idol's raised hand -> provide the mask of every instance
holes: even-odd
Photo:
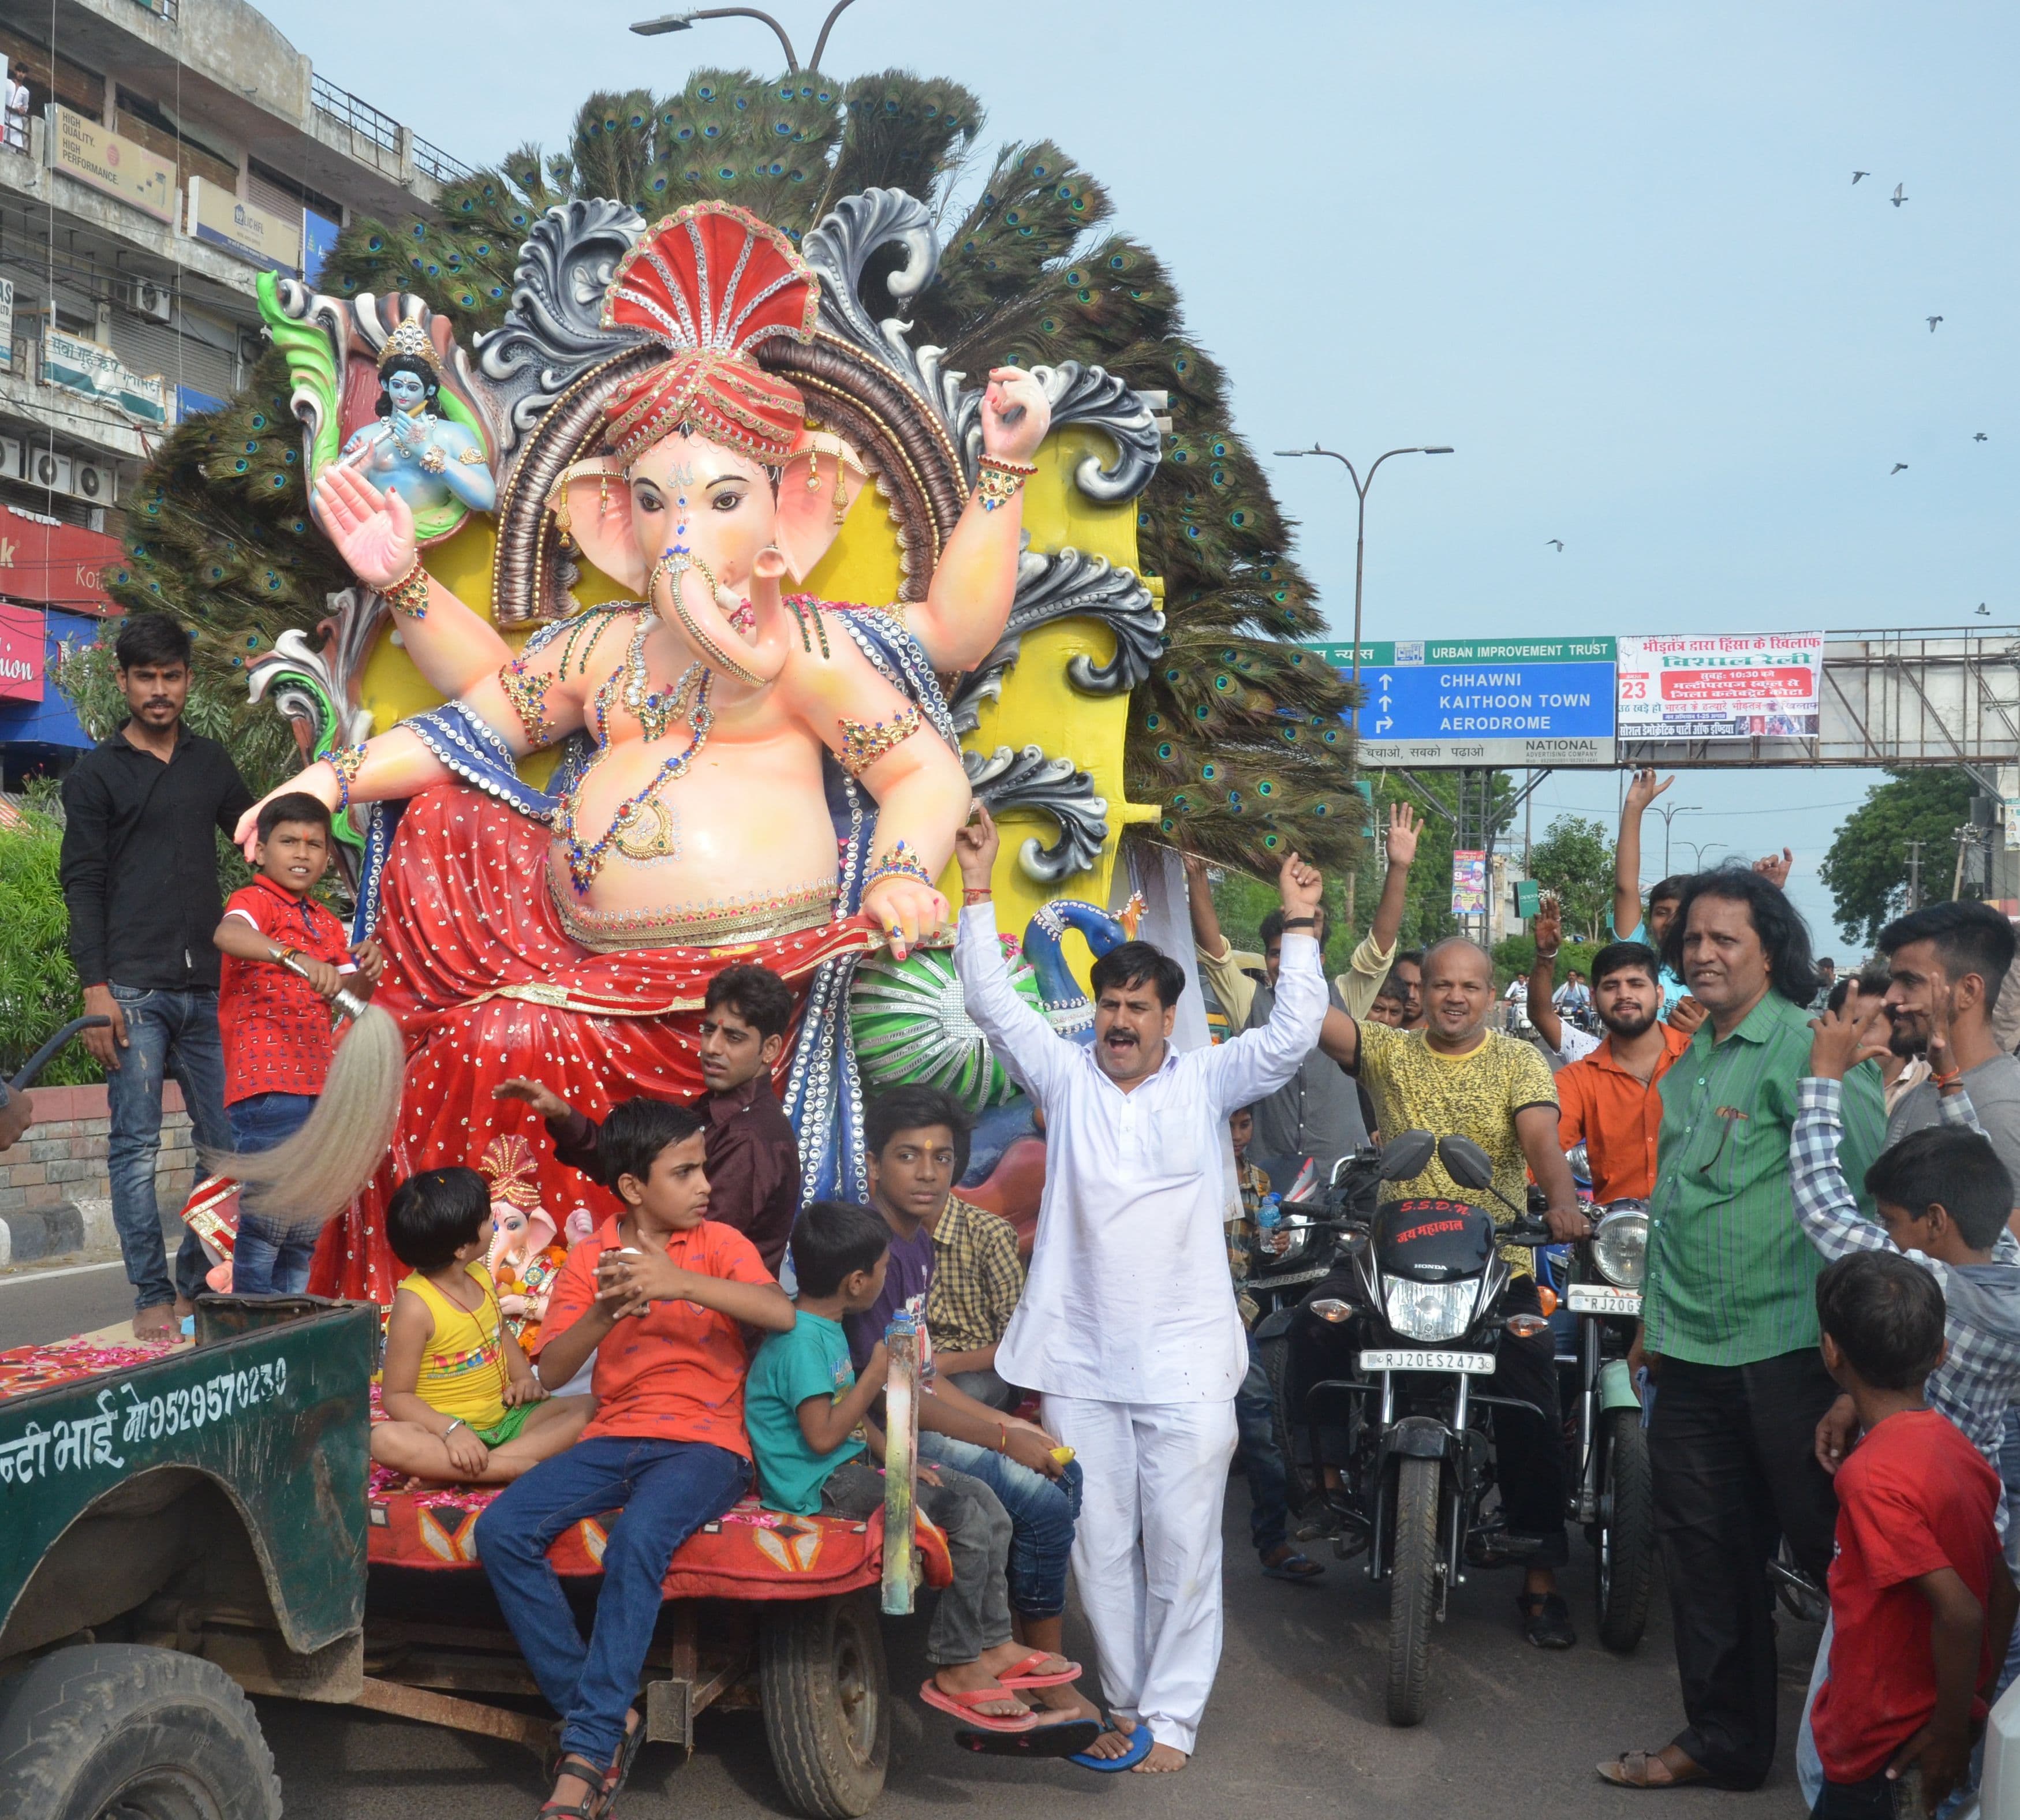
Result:
[[[340,462],[325,467],[316,481],[313,497],[318,519],[347,566],[365,586],[381,591],[405,579],[413,567],[417,548],[412,510],[396,492],[381,496],[354,467]]]
[[[1019,367],[992,369],[983,397],[981,413],[983,449],[988,455],[1028,463],[1047,434],[1051,423],[1051,403],[1041,383],[1030,372]]]

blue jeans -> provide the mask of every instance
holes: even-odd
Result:
[[[607,1764],[623,1736],[625,1713],[638,1696],[642,1667],[660,1607],[662,1585],[673,1553],[691,1534],[735,1505],[751,1481],[749,1461],[707,1443],[603,1436],[582,1440],[510,1483],[478,1519],[474,1539],[494,1593],[546,1700],[564,1720],[562,1749]],[[546,1550],[571,1524],[621,1507],[623,1511],[609,1531],[592,1635],[586,1647]]]
[[[299,1295],[307,1289],[317,1233],[242,1212],[233,1258],[232,1290],[234,1295]],[[272,1091],[235,1101],[227,1110],[234,1150],[245,1153],[271,1150],[299,1132],[318,1102],[314,1095]]]
[[[991,1449],[929,1430],[919,1433],[917,1458],[946,1466],[987,1484],[1010,1516],[1013,1531],[1008,1558],[1008,1600],[1012,1612],[1026,1618],[1047,1618],[1064,1611],[1066,1573],[1081,1505],[1082,1474],[1077,1461],[1068,1462],[1055,1481]]]
[[[119,1066],[108,1072],[108,1165],[114,1220],[138,1312],[182,1298],[191,1300],[204,1289],[207,1259],[194,1233],[185,1230],[170,1283],[154,1185],[165,1078],[173,1078],[180,1087],[198,1145],[221,1151],[231,1148],[231,1138],[223,1107],[223,1062],[214,990],[141,990],[112,984],[109,988],[126,1022],[129,1046],[118,1052]]]
[[[1259,1556],[1267,1556],[1287,1542],[1288,1517],[1288,1482],[1286,1466],[1277,1440],[1273,1422],[1273,1397],[1253,1334],[1248,1338],[1248,1370],[1234,1400],[1237,1429],[1237,1458],[1248,1479],[1252,1499],[1252,1540]]]

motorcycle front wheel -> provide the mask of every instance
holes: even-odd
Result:
[[[1290,1336],[1285,1333],[1259,1341],[1258,1348],[1271,1392],[1273,1432],[1286,1470],[1288,1501],[1294,1515],[1300,1513],[1321,1495],[1322,1485],[1317,1462],[1309,1458],[1300,1458],[1299,1441],[1310,1433],[1292,1407]]]
[[[1650,1601],[1655,1553],[1652,1480],[1645,1433],[1636,1409],[1615,1409],[1604,1415],[1601,1433],[1605,1451],[1597,1553],[1599,1633],[1604,1647],[1619,1653],[1629,1653],[1637,1647],[1645,1628]]]
[[[1406,1457],[1399,1461],[1394,1522],[1386,1698],[1387,1717],[1390,1724],[1403,1727],[1419,1724],[1426,1713],[1430,1634],[1436,1604],[1440,1560],[1440,1463],[1437,1460]]]

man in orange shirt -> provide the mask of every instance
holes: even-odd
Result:
[[[1594,1201],[1601,1204],[1621,1199],[1646,1199],[1653,1190],[1662,1106],[1657,1084],[1691,1040],[1661,1018],[1664,998],[1658,957],[1647,945],[1632,942],[1609,943],[1595,956],[1591,974],[1594,1011],[1607,1034],[1595,1051],[1561,1070],[1555,1077],[1560,1105],[1560,1141],[1568,1149],[1582,1141],[1586,1144]],[[1539,1037],[1553,1050],[1561,1046],[1562,1033],[1553,1010],[1531,1006]],[[1546,908],[1535,919],[1539,952],[1556,949],[1559,932],[1555,908]]]

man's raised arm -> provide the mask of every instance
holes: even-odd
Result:
[[[1318,1042],[1328,1015],[1328,994],[1314,930],[1323,888],[1320,874],[1293,852],[1284,860],[1278,880],[1285,924],[1274,1005],[1267,1023],[1223,1043],[1212,1052],[1206,1065],[1224,1113],[1265,1096],[1290,1081]]]
[[[977,802],[970,823],[956,833],[955,851],[963,880],[964,902],[957,926],[954,956],[967,1013],[987,1037],[993,1050],[1020,1086],[1044,1105],[1047,1085],[1070,1060],[1070,1048],[1045,1018],[1019,997],[1011,984],[998,937],[990,892],[991,874],[1000,846],[1000,836],[986,808]]]
[[[1616,848],[1613,927],[1615,939],[1629,940],[1641,921],[1642,912],[1639,879],[1641,825],[1644,814],[1655,797],[1668,788],[1674,778],[1658,780],[1653,767],[1645,766],[1637,770],[1628,788],[1621,816]]]

